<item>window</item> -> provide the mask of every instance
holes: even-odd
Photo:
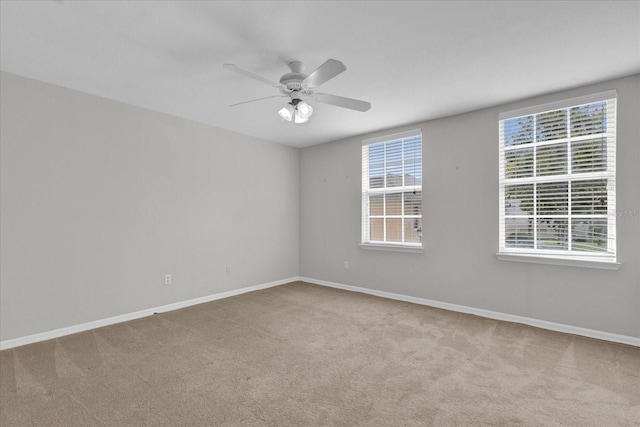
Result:
[[[362,154],[362,247],[375,249],[422,250],[422,137],[420,129],[380,138],[376,138],[363,141]]]
[[[550,258],[579,261],[559,264],[580,265],[580,261],[616,262],[615,180],[616,132],[616,91],[607,92],[527,109],[500,114],[499,123],[499,231],[499,253],[542,258]]]

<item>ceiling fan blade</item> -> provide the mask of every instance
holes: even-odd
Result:
[[[302,83],[310,87],[317,87],[341,73],[347,69],[342,62],[333,59],[329,59],[321,65],[304,79]]]
[[[274,95],[272,96],[271,96],[260,98],[242,102],[237,103],[229,105],[229,107],[245,104],[262,100],[274,98],[284,98],[287,96],[281,95]]]
[[[315,95],[316,101],[323,103],[354,110],[364,112],[368,111],[371,107],[371,103],[369,102],[353,99],[329,94],[319,93]]]
[[[268,84],[277,88],[283,87],[283,85],[268,78],[238,66],[234,64],[223,64],[223,68],[239,73],[257,80]]]

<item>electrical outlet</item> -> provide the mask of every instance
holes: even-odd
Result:
[[[227,275],[231,275],[231,268],[232,267],[228,266],[226,268],[226,273]]]
[[[165,285],[170,285],[172,282],[172,276],[170,274],[166,274],[164,277],[164,281]]]
[[[349,269],[349,263],[348,261],[344,261],[344,269]]]

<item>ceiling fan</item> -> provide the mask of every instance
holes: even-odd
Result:
[[[289,102],[277,113],[285,120],[297,123],[304,123],[308,121],[314,110],[304,99],[312,98],[318,102],[363,112],[368,111],[372,105],[368,102],[340,96],[316,92],[317,87],[346,70],[344,64],[337,60],[329,59],[308,75],[304,73],[305,67],[304,63],[300,61],[293,61],[289,63],[291,72],[283,75],[278,82],[241,67],[234,64],[223,64],[224,68],[244,75],[270,85],[278,89],[281,94],[238,103],[230,105],[234,106],[266,99],[282,97],[289,98]]]

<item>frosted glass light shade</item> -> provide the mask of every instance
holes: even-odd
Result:
[[[279,116],[283,119],[289,121],[291,121],[294,115],[294,107],[290,104],[288,104],[280,110],[278,112]]]
[[[313,113],[313,109],[310,105],[303,101],[297,104],[296,108],[299,116],[303,117],[308,119]]]

